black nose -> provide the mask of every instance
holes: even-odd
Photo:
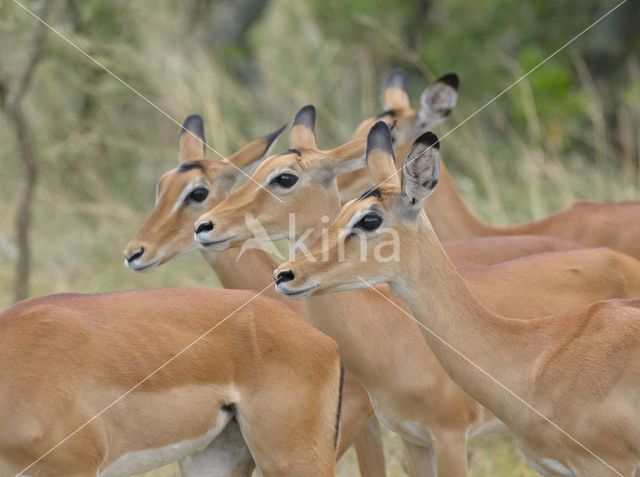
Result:
[[[214,226],[213,222],[211,221],[204,221],[206,222],[202,222],[197,226],[196,230],[196,234],[198,234],[202,232],[208,232],[213,230]]]
[[[295,277],[294,273],[290,270],[283,270],[278,272],[276,279],[277,284],[278,283],[282,283],[292,281]]]
[[[125,254],[125,258],[128,262],[132,262],[141,257],[144,253],[144,247],[139,247],[141,248],[129,256],[126,256]]]

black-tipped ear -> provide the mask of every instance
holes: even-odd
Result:
[[[275,142],[285,129],[287,128],[288,124],[285,124],[279,128],[271,133],[265,136],[264,135],[264,139],[267,141],[268,147],[269,150]]]
[[[297,113],[293,121],[290,134],[290,146],[297,149],[312,148],[316,147],[315,131],[316,111],[315,107],[312,105],[307,105],[300,109]]]
[[[457,74],[455,73],[449,73],[445,75],[444,75],[437,80],[436,83],[442,83],[447,85],[451,87],[456,90],[458,90],[459,84],[459,78]]]
[[[293,122],[292,128],[298,125],[302,125],[312,130],[316,129],[315,128],[316,114],[316,109],[314,105],[306,105],[297,112]]]
[[[191,161],[202,157],[205,153],[206,145],[203,120],[201,116],[196,114],[192,114],[185,119],[179,133],[179,161]]]
[[[445,120],[450,114],[457,103],[459,79],[456,73],[450,73],[441,77],[432,85],[426,88],[423,92],[420,99],[420,107],[418,114],[419,127],[424,131],[434,127]]]
[[[377,121],[370,130],[367,139],[367,156],[374,150],[378,149],[388,153],[393,154],[392,141],[391,133],[388,125],[382,121]]]
[[[401,68],[396,68],[390,72],[385,80],[383,87],[385,91],[388,88],[397,88],[402,90],[409,94],[408,80],[406,71]]]
[[[408,210],[415,214],[422,208],[422,204],[425,198],[432,193],[437,184],[439,177],[439,152],[440,146],[438,138],[433,132],[426,132],[415,140],[404,162],[402,169],[402,193],[403,199]]]
[[[424,133],[420,136],[414,141],[414,147],[420,146],[427,147],[432,147],[439,151],[440,147],[439,139],[435,133],[429,131]]]
[[[397,185],[397,176],[395,166],[395,160],[390,129],[386,123],[382,121],[378,121],[371,129],[367,138],[366,161],[368,170],[371,177],[376,183],[380,183],[392,181]]]
[[[205,136],[204,129],[204,124],[203,120],[201,116],[197,114],[192,114],[187,117],[184,121],[181,129],[180,134],[182,134],[188,131],[194,134],[203,140]]]
[[[384,83],[382,91],[382,98],[383,108],[387,111],[394,111],[408,109],[410,108],[410,99],[407,76],[405,70],[399,68],[392,71],[387,77]]]
[[[228,169],[227,173],[232,175],[237,176],[240,169],[246,174],[250,174],[253,169],[264,159],[268,156],[275,142],[287,125],[285,125],[273,132],[261,138],[252,141],[226,159],[236,167]]]

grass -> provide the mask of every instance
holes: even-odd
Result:
[[[53,54],[38,73],[27,110],[35,129],[42,172],[34,209],[32,295],[69,291],[94,292],[118,289],[166,286],[216,286],[220,284],[197,254],[181,257],[149,274],[137,274],[123,269],[121,252],[152,206],[154,185],[160,174],[175,164],[177,126],[108,77],[98,76],[86,85],[86,65],[51,36]],[[305,1],[283,0],[273,4],[255,33],[255,40],[264,43],[255,60],[262,75],[259,85],[249,89],[225,72],[196,37],[182,37],[187,16],[164,5],[148,12],[140,3],[129,6],[129,21],[139,36],[137,42],[117,41],[91,46],[98,57],[179,121],[194,111],[205,116],[209,144],[226,155],[251,138],[265,134],[289,120],[299,106],[315,102],[319,112],[318,139],[324,147],[344,141],[362,118],[378,112],[378,86],[381,73],[367,45],[343,45],[333,38],[323,38]],[[638,199],[640,144],[640,67],[634,61],[626,65],[630,84],[614,114],[618,128],[607,130],[610,119],[606,102],[577,56],[574,60],[586,113],[578,126],[540,117],[535,95],[526,79],[507,98],[525,112],[525,125],[510,124],[503,99],[443,140],[443,154],[467,203],[483,219],[499,225],[541,217],[577,199],[614,200]],[[14,200],[21,186],[13,139],[0,117],[0,199],[5,206],[0,213],[0,306],[10,306],[15,252],[12,245]],[[471,476],[534,476],[520,459],[509,436],[490,435],[474,443]],[[463,79],[458,111],[436,131],[442,135],[500,90],[500,84],[484,98],[465,97]],[[384,434],[389,476],[405,475],[399,438],[387,430]],[[89,119],[77,120],[77,106],[87,94],[95,95],[95,107]],[[352,451],[339,464],[339,475],[355,475],[356,464]],[[406,51],[401,58],[427,75],[431,71],[414,52]],[[171,477],[179,475],[174,465],[145,474],[150,477]],[[402,47],[394,36],[382,31],[379,40],[389,49]],[[296,43],[280,33],[297,25],[305,25]],[[520,73],[505,66],[505,87]],[[382,28],[370,18],[359,18],[362,23]],[[76,32],[67,32],[73,39],[85,44]],[[69,68],[65,55],[74,60]]]

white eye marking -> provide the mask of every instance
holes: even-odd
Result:
[[[204,187],[208,188],[207,184],[201,181],[197,181],[199,182],[191,183],[184,187],[174,205],[172,209],[172,213],[176,212],[184,202],[187,196],[194,190],[199,187]]]
[[[374,211],[369,209],[364,209],[356,212],[349,222],[347,227],[346,227],[340,231],[339,236],[341,240],[345,238],[352,233],[355,226],[365,215]]]
[[[263,185],[268,186],[271,182],[274,179],[284,173],[292,174],[293,175],[299,178],[298,173],[293,170],[289,168],[285,168],[274,171],[268,175],[263,184]]]

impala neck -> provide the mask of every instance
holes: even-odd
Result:
[[[536,348],[536,337],[527,322],[499,317],[484,307],[471,293],[444,251],[428,221],[423,214],[418,232],[406,235],[403,240],[401,253],[409,250],[409,256],[402,255],[402,273],[390,283],[393,290],[407,302],[417,320],[432,333],[422,328],[425,339],[449,375],[471,396],[484,405],[501,419],[506,419],[505,410],[514,405],[514,398],[471,363],[474,363],[514,392],[521,388],[522,380],[532,375],[533,364],[532,355],[541,350]],[[463,358],[451,348],[463,354],[467,359]]]
[[[467,238],[506,235],[555,235],[553,228],[554,220],[544,219],[527,222],[512,226],[497,227],[480,221],[468,208],[459,193],[442,159],[440,165],[440,177],[437,188],[426,200],[425,210],[439,239],[443,241],[457,240]]]
[[[369,309],[366,304],[375,292],[368,290],[356,290],[342,293],[312,296],[303,302],[294,302],[306,304],[309,320],[314,327],[336,340],[340,348],[340,355],[347,368],[367,389],[371,389],[380,383],[380,375],[376,367],[370,364],[376,360],[366,358],[372,354],[376,354],[378,349],[384,349],[385,343],[377,343],[377,339],[387,340],[388,334],[382,330],[385,326],[384,322],[371,322],[371,315],[367,313],[363,317],[361,309]],[[334,193],[330,193],[325,196],[325,206],[322,210],[316,209],[317,217],[324,215],[328,217],[328,223],[332,223],[339,213],[340,208],[337,184]],[[316,227],[312,233],[305,237],[304,243],[308,246],[321,237],[323,227]],[[367,340],[362,338],[363,327],[367,328]],[[296,240],[300,239],[299,235]]]
[[[249,249],[242,252],[240,248],[232,248],[221,252],[212,252],[205,250],[201,250],[202,255],[213,269],[218,277],[222,286],[229,289],[250,289],[255,290],[266,296],[272,297],[277,299],[306,317],[306,308],[303,304],[285,299],[282,295],[276,292],[273,286],[272,274],[277,265],[270,255],[263,250]]]
[[[436,189],[426,200],[425,209],[438,237],[442,241],[454,240],[482,236],[502,235],[501,229],[484,224],[473,215],[464,202],[457,190],[454,181],[448,172],[443,160],[440,160],[440,177]]]

